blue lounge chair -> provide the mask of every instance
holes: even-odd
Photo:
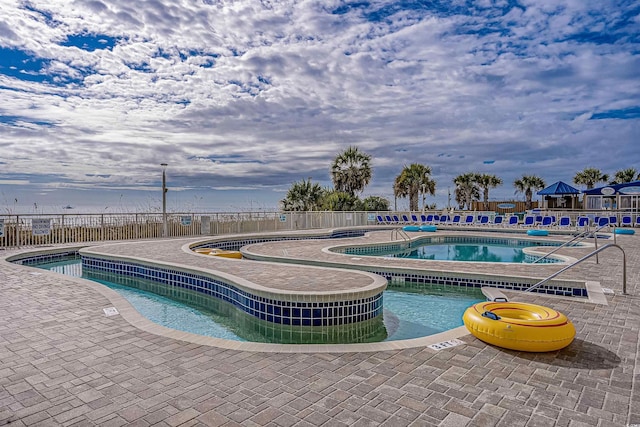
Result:
[[[462,221],[462,225],[473,225],[474,223],[474,216],[472,215],[466,215],[463,222]]]
[[[377,223],[380,224],[386,224],[386,222],[383,217],[382,215],[377,215]]]
[[[500,215],[496,215],[493,219],[493,225],[496,226],[500,226],[503,224],[504,216]]]
[[[394,223],[399,224],[400,222],[400,220],[398,216],[396,215],[394,215],[392,216],[393,220]]]
[[[543,227],[551,227],[552,223],[552,217],[550,216],[544,216],[540,225]]]
[[[519,217],[516,215],[512,215],[510,216],[509,216],[507,225],[511,227],[513,227],[518,226],[519,222]]]
[[[432,214],[428,214],[427,216],[426,214],[426,220],[422,221],[429,224],[433,224],[434,220],[434,216]]]
[[[480,225],[485,225],[489,224],[489,217],[487,215],[483,215],[481,216],[480,217],[480,222],[479,220]]]
[[[536,217],[532,215],[526,215],[524,218],[523,226],[526,227],[532,227],[536,225]]]
[[[423,224],[428,222],[427,220],[427,216],[423,214],[421,214],[420,217],[421,221]]]
[[[635,224],[636,226],[640,226],[640,216],[639,214],[636,218]]]
[[[417,224],[419,221],[417,215],[413,214],[412,213],[411,218],[413,223]]]
[[[453,216],[451,223],[454,225],[460,225],[461,220],[461,216],[456,214],[456,215]]]
[[[577,227],[579,228],[583,228],[588,227],[589,223],[589,218],[585,216],[579,216],[577,219]]]
[[[617,220],[617,216],[609,216],[609,225],[613,226],[617,226],[618,222]]]
[[[402,217],[402,221],[405,225],[406,224],[410,223],[409,217],[407,215],[403,214]]]
[[[571,218],[567,216],[562,216],[559,221],[558,224],[558,228],[567,228],[571,226]]]
[[[387,224],[391,224],[393,221],[393,220],[390,215],[386,215],[385,218]]]
[[[632,216],[630,215],[623,215],[621,218],[621,226],[625,227],[634,225],[633,224],[632,221]]]
[[[609,225],[609,218],[607,217],[600,217],[598,220],[597,225],[598,227],[602,227],[608,225]]]

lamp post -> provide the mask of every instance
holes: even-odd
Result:
[[[163,169],[162,172],[162,211],[163,227],[163,231],[162,236],[167,238],[168,234],[167,226],[166,205],[166,192],[168,191],[166,187],[166,168],[169,164],[163,163],[161,165]]]

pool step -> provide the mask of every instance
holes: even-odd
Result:
[[[482,293],[486,296],[489,301],[500,302],[507,302],[508,300],[507,296],[502,293],[498,288],[490,287],[482,287],[481,289]]]

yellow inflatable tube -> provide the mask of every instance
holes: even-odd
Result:
[[[475,304],[467,309],[463,316],[463,322],[471,334],[484,342],[507,349],[531,352],[545,352],[559,350],[569,345],[575,337],[575,327],[564,314],[547,307],[527,303],[487,301]]]

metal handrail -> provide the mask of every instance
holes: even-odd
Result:
[[[623,256],[623,294],[626,295],[627,294],[626,287],[627,282],[626,269],[626,255],[623,248],[618,245],[614,243],[610,243],[597,249],[566,267],[553,274],[539,282],[526,289],[525,292],[529,292],[554,278],[565,271],[571,268],[589,258],[597,254],[602,251],[611,247],[615,247],[619,248],[622,252]]]
[[[391,240],[396,240],[399,235],[402,238],[404,242],[408,242],[410,247],[411,239],[407,233],[401,228],[396,228],[398,229],[393,229],[391,233]],[[395,234],[395,239],[394,237]]]
[[[555,249],[538,258],[531,262],[531,264],[537,263],[539,261],[545,259],[550,255],[556,252],[560,249],[579,239],[583,240],[588,237],[592,233],[596,233],[608,225],[603,225],[593,231],[587,229],[572,239],[555,248]],[[596,247],[597,249],[597,242]]]

